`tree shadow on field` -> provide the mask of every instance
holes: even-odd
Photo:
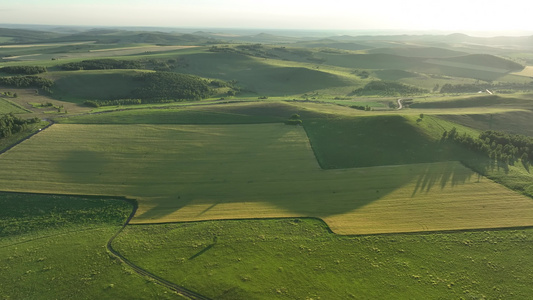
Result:
[[[189,167],[169,161],[162,161],[143,172],[148,180],[137,185],[131,193],[140,197],[147,197],[146,210],[142,210],[136,217],[139,221],[163,220],[170,215],[174,215],[167,220],[193,220],[208,219],[220,213],[223,218],[232,218],[231,214],[223,213],[224,205],[230,203],[261,203],[273,205],[281,209],[268,212],[266,217],[275,217],[286,211],[292,215],[322,217],[341,214],[360,208],[380,199],[412,182],[416,181],[416,187],[412,194],[427,192],[437,186],[442,189],[449,185],[453,186],[467,182],[474,173],[455,162],[447,162],[432,164],[420,164],[325,170],[319,168],[313,155],[306,157],[314,167],[303,171],[298,161],[284,160],[275,153],[269,156],[269,150],[278,147],[278,140],[283,139],[285,131],[281,131],[267,139],[255,136],[255,149],[241,148],[237,145],[230,145],[234,140],[215,141],[217,149],[206,153],[201,157],[191,157]],[[162,182],[150,184],[149,178],[154,176],[153,172],[161,172],[170,174]],[[190,177],[173,176],[168,170],[173,168],[177,172],[191,173]],[[264,211],[254,212],[255,206],[251,206],[249,216],[266,216]],[[200,160],[215,156],[217,160],[204,163]],[[235,161],[234,151],[238,151],[240,160]],[[228,150],[228,156],[216,152]],[[193,203],[196,207],[181,210]]]
[[[474,176],[477,176],[478,183],[482,176],[469,169],[458,162],[448,162],[450,163],[427,164],[419,175],[414,189],[411,196],[412,198],[418,193],[427,193],[436,186],[438,188],[443,189],[448,185],[453,188],[457,185],[464,184]]]
[[[154,127],[145,133],[150,136],[149,143],[141,141],[138,146],[128,141],[122,146],[119,139],[114,147],[122,150],[113,153],[83,150],[70,151],[58,164],[66,183],[105,185],[113,195],[131,197],[139,200],[139,211],[135,218],[140,222],[163,222],[236,217],[224,205],[232,203],[242,203],[249,212],[241,211],[239,216],[262,217],[278,217],[283,214],[300,216],[323,217],[345,213],[365,206],[415,182],[413,197],[420,193],[426,193],[437,187],[443,188],[464,183],[476,174],[455,161],[430,164],[415,164],[324,170],[319,167],[315,156],[309,149],[304,131],[299,127],[281,127],[290,125],[273,124],[269,125],[238,125],[243,126],[263,126],[233,129],[229,126],[223,129],[194,131],[194,137],[181,134],[189,129]],[[164,139],[152,140],[153,133]]]

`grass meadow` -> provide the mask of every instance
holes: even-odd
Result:
[[[530,199],[507,189],[475,173],[454,161],[433,161],[413,160],[407,165],[382,165],[363,168],[325,170],[320,168],[302,127],[274,124],[210,126],[206,125],[94,125],[56,124],[4,154],[0,159],[3,168],[0,172],[0,183],[4,190],[87,195],[124,196],[139,200],[139,209],[132,223],[155,223],[217,219],[269,218],[278,217],[318,217],[324,219],[334,232],[342,234],[362,234],[392,232],[406,232],[525,226],[532,225],[533,204]],[[364,155],[368,149],[344,148]],[[314,150],[320,158],[327,149]],[[376,148],[375,144],[367,144],[368,148]],[[432,151],[422,147],[419,151]]]
[[[120,228],[132,210],[132,205],[122,200],[50,195],[41,195],[6,193],[0,193],[0,202],[2,209],[0,213],[0,298],[5,299],[89,299],[146,298],[177,299],[177,296],[151,281],[145,279],[124,268],[120,263],[109,255],[106,250],[106,243]]]
[[[213,105],[206,106],[200,105],[196,105],[189,107],[186,105],[180,106],[173,104],[173,107],[158,107],[156,104],[153,109],[145,106],[140,109],[118,110],[109,112],[80,115],[66,118],[58,118],[54,121],[63,124],[166,124],[237,124],[280,123],[287,119],[291,112],[291,106],[280,107],[275,104],[269,105],[268,103],[259,106],[254,103],[241,103],[231,106],[236,109],[226,109],[224,104],[218,105]],[[296,109],[292,108],[293,113]]]
[[[3,98],[0,98],[0,114],[7,114],[11,113],[16,114],[27,113],[28,111],[7,99]]]
[[[533,112],[526,110],[517,111],[495,114],[476,114],[454,115],[441,115],[440,118],[459,124],[480,130],[493,130],[504,131],[513,134],[520,134],[529,136],[533,135]]]
[[[372,236],[341,236],[330,233],[323,222],[315,219],[278,219],[272,220],[213,221],[177,224],[145,225],[130,225],[115,242],[114,247],[137,264],[214,299],[524,299],[529,298],[532,281],[532,249],[533,233],[532,229],[421,234],[403,234]]]

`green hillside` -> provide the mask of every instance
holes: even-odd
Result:
[[[520,64],[513,61],[492,55],[484,54],[470,54],[472,55],[459,56],[455,57],[445,58],[443,60],[454,62],[463,63],[467,65],[473,65],[505,70],[508,72],[514,71],[518,71],[523,70],[524,66]]]
[[[374,69],[393,69],[408,70],[421,63],[421,59],[417,58],[402,57],[402,56],[387,54],[339,54],[319,53],[317,56],[324,59],[326,64],[331,65],[351,68]]]
[[[414,108],[437,108],[441,109],[452,108],[491,107],[513,108],[533,108],[533,101],[514,97],[506,97],[495,95],[489,95],[487,96],[476,96],[456,99],[435,101],[426,102],[420,101],[414,103],[409,107]]]
[[[187,73],[209,78],[216,78],[228,81],[236,80],[238,85],[246,92],[258,95],[278,96],[299,94],[317,90],[335,87],[349,86],[354,84],[353,80],[334,74],[302,66],[296,67],[292,65],[284,65],[270,63],[268,60],[232,53],[217,52],[215,53],[203,53],[191,54],[180,56],[182,66],[177,69],[178,72]]]
[[[377,54],[388,54],[402,56],[410,57],[433,58],[438,58],[453,57],[467,54],[464,52],[442,48],[432,47],[397,47],[395,48],[379,48],[368,50],[368,53]]]
[[[513,134],[519,134],[533,136],[533,111],[514,111],[512,112],[508,112],[493,114],[478,114],[456,115],[441,115],[440,117],[449,121],[480,130],[493,130],[502,131]]]
[[[423,163],[453,160],[459,160],[466,157],[470,157],[471,154],[454,145],[440,143],[438,139],[429,135],[415,122],[413,118],[396,115],[389,116],[373,116],[348,118],[304,119],[304,125],[314,151],[321,166],[326,169],[337,168],[346,168]],[[438,126],[439,120],[429,117],[425,117],[422,122],[426,126]]]
[[[53,299],[57,298],[70,299],[141,298],[178,299],[177,295],[170,293],[163,287],[147,280],[128,271],[109,256],[104,245],[121,227],[132,210],[132,205],[122,200],[48,195],[0,193],[0,264],[0,299]]]
[[[56,72],[50,76],[55,78],[55,84],[53,90],[53,97],[61,100],[82,103],[86,100],[97,100],[118,99],[131,98],[132,91],[138,87],[134,77],[140,73],[134,70],[90,71],[72,71]]]
[[[4,41],[10,43],[22,43],[37,42],[41,42],[48,39],[56,38],[62,35],[61,34],[44,31],[30,30],[20,29],[0,28],[0,37],[7,37],[11,39]]]

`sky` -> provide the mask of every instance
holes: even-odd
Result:
[[[1,24],[31,24],[56,25],[187,27],[192,28],[245,28],[290,29],[366,30],[385,29],[426,31],[433,30],[461,32],[468,31],[533,31],[533,23],[530,16],[533,10],[533,1],[519,0],[494,1],[490,0],[448,0],[444,1],[418,0],[372,0],[358,1],[354,0],[304,1],[278,0],[258,1],[230,0],[45,0],[0,0]]]

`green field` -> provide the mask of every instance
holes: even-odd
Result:
[[[152,109],[144,107],[140,109],[122,110],[100,113],[88,114],[66,118],[57,119],[57,123],[70,124],[247,124],[270,123],[279,123],[284,121],[293,113],[299,109],[293,106],[274,103],[266,103],[262,105],[253,102],[249,103],[246,102],[226,105],[224,103],[211,105],[200,105],[165,107]]]
[[[279,219],[275,220],[218,221],[176,224],[129,226],[114,244],[125,256],[140,265],[214,299],[422,299],[527,299],[530,295],[532,280],[532,249],[533,233],[531,229],[523,230],[484,231],[445,233],[346,237],[329,233],[323,222],[311,219]]]
[[[376,115],[378,116],[352,117],[322,118],[311,119],[305,123],[305,128],[322,167],[326,169],[362,167],[436,162],[454,160],[459,160],[471,157],[472,153],[467,152],[459,146],[440,143],[440,132],[436,134],[437,138],[427,133],[428,126],[438,126],[437,130],[442,130],[443,126],[448,130],[452,128],[449,124],[429,116],[417,125],[416,118],[400,116]]]
[[[29,112],[18,105],[14,103],[9,100],[2,98],[0,98],[0,114],[6,114],[10,113],[17,114],[25,113]]]
[[[525,226],[532,225],[533,201],[502,187],[455,162],[422,163],[324,171],[320,169],[302,128],[279,124],[211,126],[207,125],[55,125],[4,154],[0,159],[3,166],[0,176],[0,182],[4,190],[87,195],[109,195],[124,196],[139,200],[139,209],[132,223],[153,223],[217,219],[291,217],[321,217],[337,233],[350,234]]]
[[[298,64],[282,61],[260,59],[243,55],[230,53],[207,53],[180,55],[179,59],[183,60],[184,65],[176,69],[177,72],[188,73],[209,78],[218,78],[224,80],[236,80],[245,92],[260,96],[290,96],[327,88],[357,85],[356,78],[347,74],[336,74],[328,70],[314,69],[305,64]]]
[[[14,39],[10,37],[0,37],[0,43],[8,43]]]
[[[525,110],[519,111],[495,114],[477,114],[455,115],[443,115],[439,117],[450,121],[459,124],[480,130],[493,130],[504,131],[513,134],[520,134],[529,136],[533,136],[533,112]]]
[[[72,299],[150,298],[175,299],[179,297],[164,288],[135,274],[122,266],[105,251],[106,243],[120,228],[132,210],[132,206],[124,201],[110,199],[82,198],[62,196],[0,193],[0,266],[0,299],[53,299],[57,298]]]

